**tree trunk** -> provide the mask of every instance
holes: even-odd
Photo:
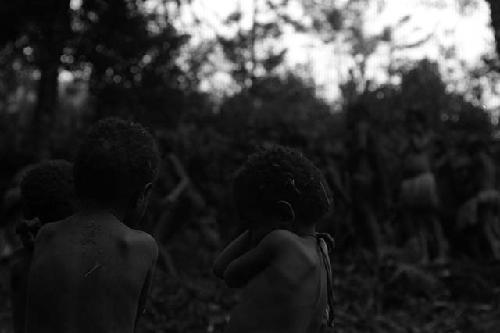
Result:
[[[487,0],[490,6],[492,29],[493,27],[496,43],[496,50],[498,55],[500,55],[500,1],[496,0]]]
[[[251,57],[250,80],[250,87],[253,87],[255,79],[255,73],[257,65],[256,52],[256,36],[257,20],[256,22],[258,11],[258,1],[254,0],[253,3],[252,23],[251,34],[251,38],[250,49]]]
[[[37,90],[37,102],[34,113],[33,125],[34,127],[33,135],[35,152],[39,159],[46,159],[50,157],[50,138],[52,131],[52,124],[58,99],[58,78],[59,62],[52,61],[39,65],[40,77]]]
[[[61,56],[70,31],[70,0],[52,0],[46,15],[38,22],[41,34],[41,39],[38,46],[39,57],[37,62],[40,73],[40,77],[37,90],[37,101],[34,112],[33,121],[33,148],[35,153],[39,159],[46,159],[50,157],[50,146],[55,114],[58,102],[58,78]]]

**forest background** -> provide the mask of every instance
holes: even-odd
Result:
[[[73,159],[75,148],[91,124],[104,117],[115,116],[142,122],[155,134],[163,153],[162,169],[145,225],[161,245],[161,254],[150,309],[141,323],[140,332],[222,332],[231,308],[238,302],[238,293],[223,286],[211,274],[211,264],[218,251],[240,230],[231,197],[231,175],[256,147],[277,143],[297,148],[322,168],[334,196],[335,206],[321,224],[321,229],[334,235],[337,246],[334,255],[337,332],[490,332],[500,325],[500,264],[488,250],[474,251],[477,239],[459,227],[461,208],[477,194],[466,185],[482,177],[475,172],[472,153],[468,147],[483,143],[489,159],[499,166],[500,152],[496,99],[500,69],[500,2],[492,0],[423,1],[430,8],[452,3],[462,18],[484,7],[490,9],[492,35],[499,41],[472,66],[461,61],[454,44],[439,47],[440,61],[399,57],[429,43],[433,35],[414,32],[403,42],[395,36],[413,20],[411,15],[402,16],[377,31],[366,31],[367,13],[382,13],[386,4],[383,0],[301,0],[253,0],[250,12],[240,6],[215,24],[195,13],[195,1],[185,0],[25,0],[0,3],[0,193],[3,198],[0,223],[6,235],[19,218],[19,208],[11,197],[24,167],[48,158]],[[399,235],[411,230],[401,212],[400,191],[413,128],[416,120],[430,140],[431,172],[435,175],[441,201],[436,214],[450,248],[446,262],[422,265]],[[288,47],[282,37],[291,31],[331,46],[331,56],[350,59],[338,68],[324,68],[335,74],[334,84],[319,86],[310,62],[292,66]],[[367,124],[371,143],[363,152],[378,159],[367,168],[377,181],[372,183],[377,198],[354,196],[358,124]],[[11,332],[6,258],[0,264],[0,332]],[[375,73],[385,79],[375,81],[369,69],[370,62],[384,48],[385,64]],[[374,219],[378,232],[366,227],[366,216]],[[210,34],[194,34],[193,31],[210,28]],[[375,250],[372,240],[380,236],[382,240]]]

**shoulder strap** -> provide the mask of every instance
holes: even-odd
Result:
[[[334,327],[334,306],[333,283],[333,273],[331,265],[330,258],[328,254],[332,252],[334,247],[334,240],[332,236],[328,234],[324,233],[316,233],[315,235],[325,268],[327,272],[327,325],[330,327]],[[326,253],[320,241],[324,241],[327,246],[327,251]]]

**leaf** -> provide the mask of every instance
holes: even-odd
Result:
[[[404,16],[398,20],[398,21],[395,26],[396,27],[400,27],[404,24],[408,22],[411,18],[411,16],[410,15],[406,15]]]
[[[287,14],[284,14],[280,15],[280,17],[284,22],[290,25],[298,32],[306,32],[307,30],[306,26],[302,23],[299,21],[292,18],[288,15]]]
[[[229,24],[237,22],[241,20],[242,15],[241,11],[236,11],[228,16],[224,21],[225,24]]]
[[[266,71],[270,72],[282,63],[287,52],[287,49],[285,49],[280,52],[276,54],[269,56],[264,62],[264,66],[266,70]]]
[[[333,31],[339,31],[343,28],[344,22],[343,23],[344,19],[342,12],[338,9],[334,8],[327,13],[326,16],[328,22]]]
[[[424,44],[430,40],[434,35],[434,33],[431,33],[429,34],[423,38],[414,42],[409,43],[405,44],[396,45],[394,48],[396,50],[400,50],[414,48],[422,46]]]
[[[391,27],[385,27],[380,37],[380,40],[386,42],[390,42],[392,39],[392,31],[393,31]]]

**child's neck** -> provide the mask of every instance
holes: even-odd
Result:
[[[121,212],[117,209],[106,207],[103,206],[92,202],[84,202],[86,203],[82,203],[81,212],[88,215],[107,214],[113,215],[114,217],[120,221],[123,221],[125,214]]]
[[[316,232],[316,230],[315,225],[304,225],[298,224],[300,225],[295,225],[293,229],[294,233],[295,233],[300,236],[314,235]]]

